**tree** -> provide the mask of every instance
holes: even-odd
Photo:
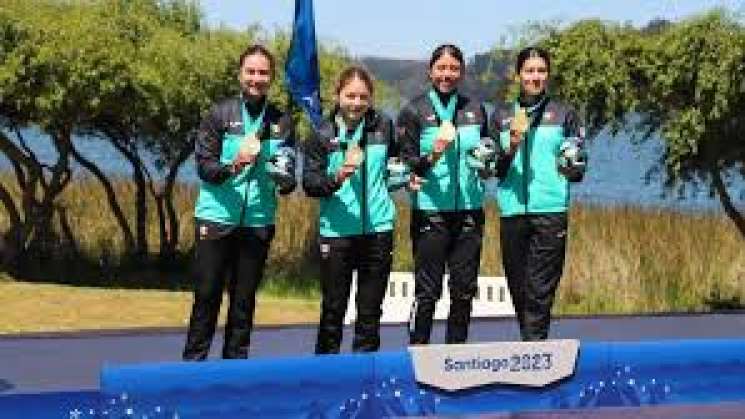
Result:
[[[667,184],[685,188],[687,183],[708,185],[710,192],[718,197],[725,212],[745,238],[745,214],[736,208],[726,185],[727,179],[737,174],[745,178],[745,114],[741,111],[745,105],[745,28],[733,18],[720,10],[672,27],[651,40],[642,69],[646,87],[642,92],[640,109],[645,116],[640,124],[648,130],[658,129],[665,140],[665,151],[662,162],[667,170]]]
[[[52,2],[40,2],[32,7],[22,2],[8,2],[3,18],[5,28],[15,28],[6,32],[3,65],[0,71],[1,111],[5,129],[0,136],[0,149],[12,163],[18,184],[22,192],[21,208],[15,220],[17,233],[13,242],[16,247],[10,253],[14,255],[30,250],[42,257],[50,256],[58,239],[54,229],[54,215],[60,215],[59,221],[68,244],[75,250],[74,239],[67,225],[66,212],[58,198],[71,179],[70,157],[73,152],[72,136],[76,127],[101,111],[104,98],[116,91],[119,82],[116,76],[126,67],[126,60],[114,58],[108,54],[108,48],[116,48],[117,40],[100,31],[87,8]],[[24,137],[21,129],[32,124],[48,135],[58,154],[56,161],[51,165],[40,162]],[[3,200],[7,210],[11,203]],[[16,137],[12,142],[9,133]]]
[[[195,2],[184,0],[98,0],[77,3],[48,0],[6,1],[0,15],[0,150],[11,162],[22,197],[17,203],[7,186],[0,184],[0,202],[10,219],[11,227],[1,242],[6,260],[17,260],[16,256],[34,249],[42,250],[36,257],[58,248],[56,224],[70,244],[75,244],[74,232],[67,228],[66,213],[61,195],[72,178],[71,160],[76,161],[97,179],[105,191],[109,207],[121,233],[126,255],[143,261],[149,257],[148,220],[150,196],[154,199],[158,222],[161,261],[171,259],[178,245],[179,220],[173,205],[173,191],[180,168],[192,154],[195,135],[204,113],[217,100],[238,93],[237,73],[239,55],[247,45],[257,39],[260,28],[251,27],[244,31],[206,28],[201,23],[201,14]],[[107,173],[85,156],[84,147],[90,141],[107,141],[131,164],[135,189],[134,222],[130,223]],[[277,81],[272,88],[269,98],[285,107],[290,104],[283,82],[284,59],[290,38],[282,31],[259,40],[269,46],[277,58]],[[342,50],[321,46],[322,96],[331,104],[336,77],[348,60]],[[57,152],[57,161],[50,165],[40,162],[29,145],[22,128],[34,128],[49,136]],[[305,137],[309,128],[299,109],[293,109],[296,120],[300,122],[299,137]],[[378,83],[378,97],[389,98],[391,92]]]
[[[563,31],[557,31],[543,43],[551,55],[552,92],[561,97],[581,110],[592,135],[609,126],[614,133],[626,127],[627,117],[636,110],[638,103],[637,66],[640,59],[643,40],[633,28],[594,20],[590,20],[577,23]]]
[[[143,145],[156,159],[156,166],[164,176],[161,183],[156,181],[145,165],[140,165],[148,177],[148,187],[155,201],[160,233],[160,260],[169,260],[174,256],[178,242],[179,221],[173,205],[173,189],[181,166],[192,154],[197,131],[202,117],[216,99],[237,93],[237,57],[253,35],[222,31],[210,31],[188,36],[172,30],[159,32],[141,52],[133,75],[139,104],[134,107]]]
[[[583,109],[590,127],[597,130],[609,124],[614,130],[627,129],[648,138],[657,133],[665,144],[660,166],[665,174],[666,186],[683,192],[688,188],[703,185],[718,197],[726,214],[745,239],[745,214],[735,206],[726,183],[735,176],[745,177],[745,115],[742,111],[745,105],[745,28],[735,18],[723,11],[719,10],[671,25],[661,25],[654,31],[643,31],[595,21],[578,23],[544,42],[553,53],[557,90],[561,96]]]

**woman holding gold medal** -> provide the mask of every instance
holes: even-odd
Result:
[[[583,178],[586,160],[583,144],[583,132],[576,113],[570,108],[551,98],[547,92],[550,69],[550,58],[547,52],[538,48],[526,48],[517,55],[516,71],[520,85],[520,95],[517,101],[497,108],[492,122],[499,149],[496,173],[499,180],[497,195],[501,218],[501,243],[503,264],[523,341],[547,339],[550,322],[550,312],[564,264],[567,234],[570,182],[579,182]]]
[[[415,269],[415,301],[412,309],[409,327],[411,344],[429,344],[435,306],[441,295],[446,265],[449,272],[450,311],[447,324],[446,343],[461,343],[467,340],[472,304],[477,288],[477,279],[481,254],[484,220],[482,205],[484,190],[485,160],[493,150],[493,142],[488,138],[485,112],[480,104],[461,94],[457,90],[466,69],[462,52],[454,45],[441,45],[433,52],[429,67],[430,89],[410,102],[401,112],[397,121],[397,132],[403,158],[412,170],[412,210],[411,230]]]
[[[294,131],[291,117],[268,101],[267,94],[274,75],[274,57],[262,45],[252,45],[240,56],[239,69],[240,95],[217,103],[202,121],[196,141],[195,158],[201,183],[195,210],[196,237],[194,270],[195,282],[194,301],[183,356],[183,360],[205,360],[214,334],[226,277],[229,303],[222,358],[246,358],[253,321],[256,290],[262,278],[265,263],[274,232],[277,193],[286,194],[295,188],[294,149]]]
[[[373,108],[373,79],[365,69],[353,66],[341,72],[336,90],[336,107],[307,144],[303,169],[303,187],[309,197],[320,198],[320,239],[322,306],[315,352],[319,354],[338,353],[341,345],[343,324],[354,270],[357,270],[357,292],[355,297],[357,314],[352,349],[356,352],[376,351],[380,347],[379,327],[382,303],[391,269],[395,208],[387,186],[392,179],[387,172],[387,162],[398,153],[393,134],[392,121]]]

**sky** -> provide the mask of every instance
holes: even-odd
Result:
[[[442,43],[453,43],[461,47],[467,56],[485,52],[498,45],[502,37],[515,33],[515,29],[531,21],[557,21],[565,25],[584,18],[596,18],[642,26],[655,17],[676,20],[717,7],[724,7],[737,12],[745,12],[745,0],[514,0],[508,1],[494,0],[314,0],[316,32],[319,41],[344,47],[352,56],[382,56],[394,58],[422,59],[428,57],[432,49]],[[257,23],[267,30],[290,29],[294,13],[294,0],[200,0],[209,25],[224,25],[235,28],[243,28]]]

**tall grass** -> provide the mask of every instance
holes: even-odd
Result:
[[[745,293],[745,254],[742,250],[744,242],[726,218],[718,213],[686,213],[629,206],[619,207],[576,205],[570,215],[570,232],[565,271],[560,285],[556,310],[560,313],[619,313],[705,310],[718,301],[741,301]],[[265,290],[275,294],[317,296],[317,201],[296,193],[280,200],[276,231],[268,263]],[[63,194],[60,203],[66,207],[79,252],[76,257],[97,262],[116,273],[125,250],[121,235],[110,212],[102,189],[95,180],[83,178],[73,182]],[[193,206],[197,191],[194,185],[178,184],[175,191],[176,208],[180,216],[179,247],[181,266],[174,272],[149,272],[149,277],[175,276],[188,285],[189,254],[194,242]],[[486,207],[487,219],[480,272],[485,275],[502,275],[498,214],[493,202]],[[413,266],[409,236],[410,210],[405,203],[399,202],[395,239],[394,270],[410,271]],[[127,180],[114,180],[116,193],[131,224],[134,219],[134,187]],[[154,203],[150,202],[149,237],[152,252],[157,252],[158,234]],[[8,221],[4,210],[0,210],[0,230],[6,229]],[[0,179],[6,187],[16,185],[13,178],[4,174]],[[143,267],[133,274],[145,276]],[[19,198],[21,193],[13,189],[13,196]]]

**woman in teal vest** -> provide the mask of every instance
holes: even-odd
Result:
[[[583,132],[576,113],[572,109],[549,96],[547,90],[550,73],[550,58],[547,52],[538,48],[526,48],[518,54],[516,68],[520,83],[520,95],[517,101],[498,106],[492,119],[494,135],[498,140],[499,155],[496,170],[499,181],[497,195],[501,218],[501,243],[503,264],[523,340],[542,340],[547,338],[550,324],[550,312],[564,264],[567,234],[570,182],[579,182],[583,177],[586,161],[583,146]]]
[[[223,100],[215,105],[202,121],[197,137],[195,155],[200,188],[195,210],[196,237],[194,271],[195,282],[194,299],[186,343],[183,353],[184,360],[206,360],[214,333],[226,278],[229,300],[229,306],[222,354],[223,358],[247,358],[255,304],[255,294],[262,277],[265,263],[274,232],[277,192],[287,194],[295,188],[293,123],[289,116],[267,100],[267,93],[274,76],[274,59],[267,49],[259,45],[252,45],[240,56],[239,69],[240,95]]]
[[[429,67],[430,87],[422,94],[414,98],[401,112],[397,120],[397,133],[404,160],[413,171],[411,201],[413,206],[411,228],[414,255],[415,297],[409,328],[411,344],[429,344],[435,305],[441,296],[444,273],[447,265],[449,274],[450,309],[447,326],[446,343],[466,342],[473,298],[476,292],[482,244],[484,217],[482,206],[484,190],[483,170],[472,157],[488,138],[486,118],[482,105],[459,92],[458,88],[465,72],[465,63],[462,52],[454,45],[442,45],[433,52]]]
[[[320,240],[322,303],[320,320],[315,350],[317,354],[339,353],[342,336],[342,329],[354,270],[357,270],[356,319],[352,349],[356,352],[376,351],[380,347],[379,328],[381,308],[391,269],[395,208],[387,187],[387,163],[389,158],[397,155],[391,120],[372,107],[374,90],[372,78],[366,70],[353,66],[341,72],[336,91],[337,105],[318,131],[314,132],[306,147],[303,168],[303,187],[307,195],[320,199]]]

